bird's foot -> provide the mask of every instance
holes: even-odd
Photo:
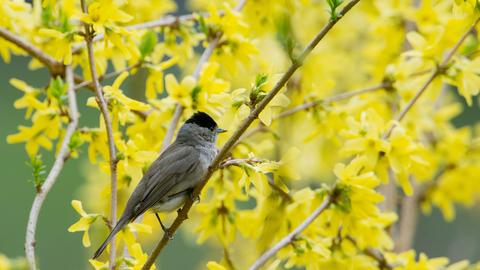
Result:
[[[190,199],[195,203],[199,203],[200,201],[200,197],[199,195],[195,196],[194,197],[194,193],[192,189],[190,193],[189,192],[190,196]]]
[[[173,235],[170,233],[169,228],[166,227],[162,222],[160,218],[156,212],[155,215],[160,224],[161,227],[163,231],[170,241],[171,240],[173,239]]]

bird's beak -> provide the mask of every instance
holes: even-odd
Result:
[[[226,130],[221,128],[217,128],[216,131],[218,133],[223,133],[228,131]]]

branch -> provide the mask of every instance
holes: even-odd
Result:
[[[320,206],[297,227],[290,233],[281,240],[274,246],[264,253],[261,257],[257,259],[254,263],[249,269],[254,270],[259,269],[263,265],[281,249],[287,245],[291,243],[311,224],[323,211],[327,209],[332,202],[330,195],[328,195],[324,200]]]
[[[285,85],[295,72],[302,64],[305,59],[315,47],[344,15],[361,0],[352,0],[339,12],[339,16],[335,19],[330,20],[307,46],[296,60],[291,65],[272,89],[250,113],[248,117],[244,120],[219,152],[205,174],[200,181],[200,183],[194,190],[192,198],[196,198],[201,192],[208,180],[218,168],[220,164],[237,141],[268,104],[278,93]],[[164,235],[146,262],[142,269],[147,270],[151,267],[157,257],[169,241],[169,235],[173,235],[183,222],[188,217],[188,213],[193,204],[193,200],[188,198],[182,209],[179,212],[177,217],[171,226]]]
[[[0,37],[6,40],[27,52],[30,56],[36,59],[48,68],[50,72],[53,76],[59,75],[65,73],[65,66],[61,63],[57,61],[49,55],[43,52],[43,50],[30,43],[17,35],[16,35],[5,28],[0,27]]]
[[[368,256],[377,261],[379,268],[383,270],[390,270],[395,268],[393,266],[389,264],[384,255],[381,251],[376,249],[367,247],[368,248],[363,249],[362,252],[363,253]],[[359,248],[355,239],[349,235],[348,234],[345,238],[352,242],[357,248]]]
[[[476,26],[480,20],[479,17],[473,24],[462,36],[451,50],[445,57],[442,62],[441,62],[415,95],[409,102],[396,118],[395,121],[397,123],[401,122],[406,115],[411,109],[428,87],[434,80],[438,76],[444,73],[448,66],[450,61],[459,48],[468,36],[474,31]],[[396,125],[397,124],[393,124],[385,134],[384,139],[389,138],[392,132]]]
[[[115,77],[126,71],[130,71],[136,68],[138,68],[142,66],[142,61],[140,61],[135,64],[118,71],[114,71],[103,75],[98,78],[99,81],[103,81],[103,80]],[[95,88],[93,80],[89,80],[91,81],[84,81],[80,83],[79,83],[75,86],[75,90],[77,90],[83,87],[87,87],[93,90],[95,90]]]
[[[94,55],[93,44],[92,40],[94,35],[93,28],[88,24],[84,22],[85,32],[85,38],[88,54],[89,65],[94,87],[95,88],[96,100],[98,104],[105,123],[108,141],[109,151],[109,157],[111,180],[111,207],[110,212],[111,216],[110,221],[110,228],[114,228],[117,220],[117,213],[116,209],[117,203],[117,162],[112,125],[107,103],[103,94],[103,90],[99,82],[95,64]],[[110,269],[115,269],[115,258],[116,254],[115,235],[110,244],[110,252],[109,265]],[[87,14],[88,12],[85,0],[80,0],[83,13]]]
[[[361,95],[367,93],[373,92],[391,87],[391,83],[387,82],[382,82],[384,83],[367,88],[353,91],[349,92],[341,93],[337,95],[320,100],[316,100],[311,102],[307,102],[285,111],[279,114],[275,117],[276,119],[281,118],[287,117],[300,111],[309,109],[310,108],[315,107],[321,104],[330,103],[350,98],[354,96]]]
[[[193,14],[188,14],[184,15],[176,16],[171,15],[167,15],[159,19],[145,22],[133,25],[127,26],[124,28],[127,30],[139,30],[158,27],[164,27],[173,26],[189,21],[194,21],[198,18]],[[84,44],[79,44],[74,46],[72,50],[73,54],[77,54],[84,46]],[[106,36],[103,34],[99,34],[94,37],[92,41],[95,42],[103,40]],[[208,13],[202,13],[201,15],[205,17],[209,15]],[[220,13],[223,14],[223,12]]]
[[[59,174],[63,167],[65,161],[69,154],[69,144],[72,136],[78,124],[78,119],[79,117],[74,89],[73,74],[71,66],[66,66],[66,80],[68,84],[68,91],[69,113],[70,123],[69,123],[59,151],[54,163],[44,183],[37,192],[31,208],[28,220],[25,245],[26,257],[31,270],[37,269],[35,259],[35,235],[39,214],[44,201],[48,193],[55,183]]]

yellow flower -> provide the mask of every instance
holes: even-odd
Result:
[[[209,261],[207,264],[207,269],[210,270],[227,270],[227,268],[226,268],[220,264],[216,262],[212,261]]]
[[[43,28],[39,30],[39,34],[53,39],[49,41],[56,46],[46,47],[51,48],[55,59],[59,61],[63,61],[64,65],[68,65],[72,63],[72,48],[73,34],[69,33],[63,33],[53,29]]]
[[[120,9],[115,3],[115,1],[107,0],[99,0],[95,1],[88,6],[88,14],[83,14],[81,20],[86,23],[93,25],[94,29],[97,31],[103,32],[103,28],[112,26],[116,23],[124,23],[130,21],[133,17],[129,15],[125,12]]]
[[[74,209],[81,215],[80,219],[69,227],[68,230],[70,232],[84,231],[84,233],[82,239],[82,243],[85,247],[89,247],[91,245],[89,236],[88,231],[91,225],[100,215],[98,214],[87,214],[84,210],[82,204],[82,202],[78,200],[72,200],[71,204]]]
[[[125,71],[120,74],[115,80],[112,86],[105,86],[104,89],[107,97],[113,99],[117,101],[126,108],[130,111],[136,110],[137,111],[144,111],[150,108],[148,105],[130,98],[123,94],[122,90],[119,88],[122,83],[127,77],[129,73]]]
[[[459,73],[457,77],[454,81],[454,83],[458,88],[459,92],[465,99],[468,105],[471,106],[472,104],[472,97],[478,95],[480,88],[480,56],[472,60],[469,60],[465,58],[461,58],[457,61],[455,67],[459,68]]]
[[[40,146],[48,150],[52,149],[52,144],[51,140],[57,138],[59,134],[59,130],[61,126],[61,121],[59,116],[54,112],[50,111],[46,111],[33,116],[33,124],[31,127],[19,126],[19,133],[7,136],[7,142],[11,144],[16,143],[22,142],[26,142],[26,150],[29,156],[32,157],[37,153]]]
[[[28,119],[32,114],[33,110],[42,110],[47,109],[47,105],[43,102],[41,102],[36,98],[41,92],[41,91],[30,86],[25,82],[15,78],[13,78],[9,81],[11,85],[25,93],[23,97],[15,101],[14,106],[16,109],[20,109],[25,108],[27,109],[25,117]]]
[[[370,109],[361,113],[361,114],[359,123],[351,117],[347,119],[348,129],[341,132],[341,134],[347,139],[341,149],[341,153],[346,156],[351,156],[357,154],[365,155],[367,163],[366,169],[373,169],[377,163],[380,153],[386,154],[390,149],[390,144],[381,138],[384,130],[385,124],[383,120],[374,109]]]
[[[389,164],[403,190],[407,195],[411,195],[413,192],[409,179],[410,174],[422,173],[429,164],[424,157],[424,152],[425,150],[422,145],[413,141],[411,137],[407,135],[405,130],[400,126],[396,126],[392,132],[391,137],[390,135],[391,149],[387,154]]]
[[[97,260],[91,259],[89,259],[90,264],[94,267],[95,270],[106,270],[110,269],[108,267],[109,264],[107,260],[107,262],[101,262]]]
[[[166,90],[169,96],[169,98],[179,103],[185,107],[190,108],[192,105],[192,92],[197,85],[195,78],[191,76],[185,77],[179,84],[178,82],[173,74],[168,74],[165,78],[165,84]]]

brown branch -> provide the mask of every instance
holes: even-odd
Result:
[[[306,110],[310,108],[315,107],[321,104],[326,104],[350,98],[354,96],[361,95],[367,93],[373,92],[391,87],[391,83],[387,82],[382,82],[384,83],[367,88],[353,91],[349,92],[341,93],[337,95],[320,100],[316,100],[311,102],[307,102],[285,111],[279,114],[275,117],[276,119],[281,118],[287,117],[300,111]]]
[[[99,82],[95,64],[93,44],[92,40],[94,35],[93,28],[90,24],[84,23],[85,33],[85,38],[88,54],[89,65],[92,79],[95,90],[96,98],[99,107],[104,120],[107,134],[109,151],[109,159],[111,179],[111,192],[110,227],[112,228],[116,225],[117,213],[116,209],[117,203],[117,162],[115,145],[112,124],[110,114],[108,109],[108,105],[103,94],[103,90]],[[116,248],[115,241],[115,237],[113,237],[110,244],[110,252],[109,265],[110,269],[114,269],[115,267]],[[88,14],[87,8],[85,0],[80,0],[83,13]]]
[[[6,29],[7,28],[0,27],[0,37],[6,40],[20,48],[26,52],[32,57],[36,59],[48,68],[53,77],[59,75],[63,75],[65,72],[65,66],[61,63],[57,61],[49,55],[43,52],[43,50],[30,43],[22,38]]]
[[[44,183],[38,190],[32,205],[28,220],[26,235],[25,248],[26,256],[30,269],[33,270],[37,269],[35,258],[35,248],[36,244],[35,240],[36,226],[38,222],[38,219],[43,203],[52,187],[55,183],[59,174],[63,167],[65,161],[69,155],[69,145],[72,135],[73,135],[78,124],[78,120],[79,116],[74,88],[73,73],[71,66],[66,66],[66,79],[68,86],[69,120],[70,119],[65,135],[61,144],[60,149],[53,165]]]
[[[126,26],[125,29],[128,30],[139,30],[152,28],[159,27],[172,27],[177,25],[183,23],[190,21],[196,21],[198,17],[193,14],[187,14],[178,16],[171,15],[167,15],[159,19],[149,21],[132,25]],[[78,44],[73,47],[72,53],[77,54],[84,46],[84,44]],[[105,34],[98,34],[93,38],[93,42],[101,41],[105,38]],[[207,17],[210,15],[207,13],[201,13],[200,16]],[[221,10],[218,14],[222,15],[225,13]]]
[[[428,87],[434,80],[438,76],[444,73],[448,66],[452,58],[468,36],[474,31],[476,26],[480,20],[479,17],[468,30],[464,33],[451,50],[445,57],[442,62],[438,65],[430,76],[415,95],[409,102],[406,106],[395,119],[395,122],[397,123],[401,122],[406,115],[411,109]],[[392,132],[396,125],[394,123],[385,134],[384,139],[389,138]]]
[[[295,72],[302,64],[305,59],[315,47],[344,15],[361,0],[352,0],[339,12],[339,16],[335,19],[330,20],[307,46],[296,60],[284,74],[272,89],[250,113],[248,117],[244,120],[219,152],[205,174],[202,178],[199,185],[195,189],[192,198],[196,198],[201,192],[204,187],[207,183],[209,179],[218,168],[220,164],[230,151],[236,142],[269,103],[278,93],[283,88],[287,82]],[[193,204],[193,201],[190,197],[179,212],[177,217],[171,226],[163,236],[146,262],[142,269],[147,270],[150,268],[162,250],[167,244],[170,238],[169,235],[173,235],[183,222],[188,217],[188,213]]]
[[[98,80],[101,82],[101,81],[115,77],[119,75],[124,72],[127,72],[140,67],[143,65],[142,61],[140,61],[135,64],[118,71],[115,71],[99,76]],[[89,80],[91,81],[83,81],[79,83],[75,86],[75,90],[78,90],[83,87],[87,87],[90,89],[95,90],[95,88],[93,80]]]
[[[330,196],[327,196],[318,208],[316,208],[314,212],[310,215],[298,226],[290,233],[279,241],[277,244],[268,250],[260,257],[259,257],[249,269],[254,270],[259,269],[263,265],[280,250],[287,245],[293,242],[319,215],[329,207],[332,202]]]
[[[390,270],[394,268],[393,266],[389,264],[384,255],[380,250],[368,247],[360,251],[370,257],[376,261],[377,261],[378,265],[381,270]],[[354,244],[357,248],[358,250],[358,245],[356,241],[352,236],[348,235],[344,237]]]

